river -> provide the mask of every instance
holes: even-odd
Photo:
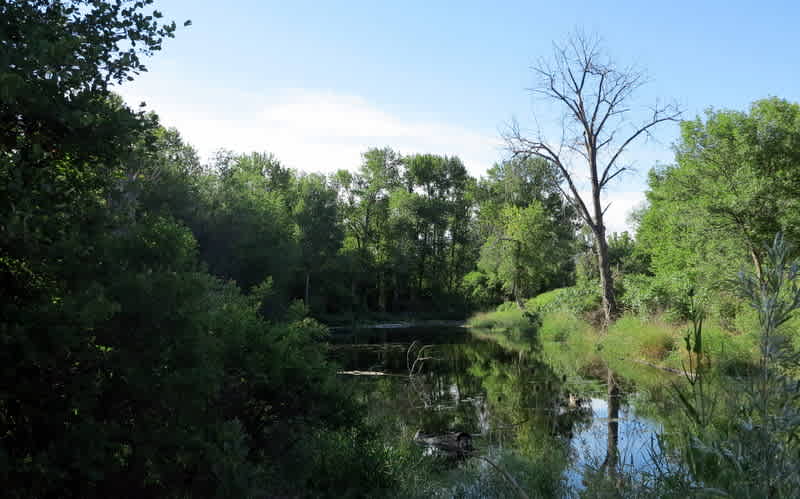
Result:
[[[549,473],[559,482],[560,491],[581,491],[588,475],[624,468],[628,471],[646,473],[658,448],[657,439],[662,424],[647,415],[655,413],[652,393],[643,394],[634,382],[597,365],[588,365],[576,370],[565,369],[533,341],[527,346],[512,348],[487,339],[478,338],[463,327],[439,326],[433,327],[380,328],[336,332],[331,338],[331,356],[340,363],[346,383],[352,383],[372,412],[372,419],[397,439],[412,439],[416,432],[433,435],[461,432],[472,434],[474,451],[469,458],[453,458],[435,448],[427,449],[425,455],[439,460],[443,474],[458,469],[462,496],[483,496],[478,491],[470,495],[470,480],[479,483],[492,468],[476,462],[475,455],[491,462],[503,461],[522,468],[528,463],[540,467],[546,461]]]

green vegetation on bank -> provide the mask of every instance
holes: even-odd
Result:
[[[477,336],[503,342],[518,342],[521,346],[538,339],[546,350],[559,347],[584,361],[596,357],[615,367],[624,362],[638,363],[677,372],[685,365],[687,358],[684,345],[689,323],[670,319],[663,314],[649,317],[628,312],[603,332],[590,322],[592,315],[580,313],[580,304],[570,303],[568,297],[577,295],[575,288],[560,288],[527,300],[524,311],[511,302],[500,305],[495,311],[476,314],[466,322]],[[732,332],[711,321],[704,326],[704,349],[714,360],[719,369],[745,367],[756,360],[758,337],[752,332]]]

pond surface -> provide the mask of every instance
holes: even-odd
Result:
[[[529,347],[506,348],[494,341],[478,338],[465,328],[451,327],[376,328],[334,333],[331,342],[331,356],[341,364],[345,379],[358,387],[358,392],[374,413],[374,418],[402,438],[411,439],[416,431],[436,435],[455,431],[471,433],[476,454],[494,457],[504,452],[540,459],[559,447],[567,455],[562,476],[572,490],[580,489],[585,471],[624,465],[629,470],[646,471],[661,424],[640,414],[636,407],[642,399],[632,384],[603,368],[589,370],[589,374],[569,373],[556,367],[532,340]]]

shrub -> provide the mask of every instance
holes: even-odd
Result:
[[[515,308],[510,310],[500,310],[493,312],[481,313],[469,319],[468,323],[469,327],[481,330],[484,332],[512,334],[516,336],[525,336],[530,337],[538,331],[540,323],[535,316],[527,315],[521,310]]]
[[[561,300],[565,308],[570,311],[579,316],[592,312],[600,308],[602,300],[598,283],[593,281],[582,281],[574,286],[565,289],[561,296]]]
[[[644,316],[653,314],[664,309],[668,302],[666,290],[658,283],[654,277],[638,274],[631,275],[623,275],[622,282],[623,291],[620,297],[620,301],[625,309],[637,315]]]

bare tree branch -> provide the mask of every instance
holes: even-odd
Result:
[[[609,176],[609,172],[616,162],[619,157],[631,142],[644,133],[648,133],[651,128],[660,123],[670,121],[677,121],[681,113],[676,109],[665,108],[654,110],[653,118],[647,123],[640,127],[623,142],[617,149],[603,171],[600,183],[604,187],[609,180],[621,172],[624,168]]]
[[[538,157],[550,162],[560,174],[564,185],[558,185],[562,195],[577,211],[593,232],[597,245],[604,305],[607,321],[613,320],[616,313],[616,303],[613,294],[613,281],[608,264],[608,252],[605,234],[604,216],[611,204],[601,207],[600,195],[610,182],[629,169],[628,165],[620,165],[622,155],[637,138],[649,135],[655,126],[665,122],[677,121],[681,113],[676,105],[653,106],[651,117],[623,134],[623,126],[627,129],[626,116],[632,109],[629,103],[633,95],[646,81],[643,73],[632,67],[621,67],[603,57],[599,39],[577,32],[562,45],[554,44],[551,61],[541,61],[532,69],[538,80],[538,85],[528,90],[563,107],[561,138],[558,142],[549,142],[540,131],[532,138],[523,134],[516,122],[504,136],[510,153],[515,157]],[[583,199],[579,194],[576,171],[585,171],[590,182],[591,198]]]

